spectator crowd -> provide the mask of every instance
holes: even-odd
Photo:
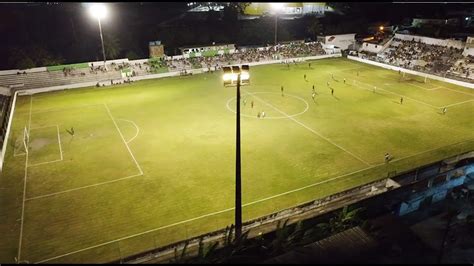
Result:
[[[218,69],[223,66],[227,65],[236,64],[258,62],[279,59],[283,59],[301,57],[322,55],[327,54],[320,43],[309,43],[300,42],[296,43],[291,43],[284,45],[278,45],[256,48],[242,48],[233,53],[223,54],[208,57],[200,56],[202,57],[183,58],[185,57],[172,59],[170,57],[160,62],[160,67],[166,67],[170,71],[180,71],[201,68],[209,69],[213,68]],[[149,68],[148,72],[152,73],[154,68]]]
[[[390,47],[380,54],[368,54],[364,56],[368,59],[401,67],[407,69],[428,73],[440,76],[449,76],[450,78],[465,79],[473,78],[471,74],[474,70],[474,58],[471,56],[464,57],[462,54],[464,49],[424,43],[414,40],[410,41],[398,39],[394,39]]]

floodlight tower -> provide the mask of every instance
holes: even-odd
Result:
[[[241,183],[241,156],[240,133],[240,89],[241,85],[249,84],[249,78],[250,78],[248,65],[242,65],[242,67],[237,66],[227,67],[223,67],[224,73],[223,78],[224,86],[231,86],[236,85],[236,171],[235,204],[235,237],[238,238],[242,235],[242,206]]]
[[[284,4],[285,3],[280,3],[276,2],[278,3],[270,3],[271,7],[275,14],[275,30],[274,41],[274,45],[277,45],[277,29],[278,15],[282,8],[283,8]]]
[[[98,22],[100,34],[102,49],[104,64],[104,68],[106,68],[106,58],[102,32],[101,23],[101,19],[105,18],[107,15],[107,9],[105,5],[100,3],[93,3],[89,8],[89,12],[91,16],[98,20]]]

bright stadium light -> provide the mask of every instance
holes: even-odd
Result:
[[[277,30],[278,14],[282,8],[283,8],[285,4],[283,3],[270,3],[271,9],[274,11],[275,15],[275,30],[274,41],[274,45],[278,44],[277,43]]]
[[[90,12],[91,16],[98,20],[100,35],[101,40],[103,57],[104,63],[104,68],[106,68],[106,61],[105,50],[104,46],[102,30],[101,25],[101,19],[102,19],[106,17],[108,13],[107,9],[105,5],[100,3],[95,3],[90,5],[89,10],[89,14]]]
[[[246,72],[242,71],[241,74],[241,79],[244,80],[249,80],[249,76],[250,77],[248,72]]]
[[[271,8],[276,11],[278,11],[282,9],[284,5],[284,3],[280,3],[278,2],[276,3],[270,3]]]
[[[223,75],[223,80],[226,82],[230,81],[231,79],[232,74],[226,73]]]
[[[381,31],[385,30],[384,29],[384,26],[380,26],[379,29]]]
[[[96,4],[92,4],[89,8],[89,13],[95,18],[101,20],[99,19],[103,19],[107,16],[108,12],[107,9],[104,4],[98,3]]]

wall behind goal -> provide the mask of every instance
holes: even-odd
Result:
[[[357,57],[351,56],[347,56],[347,58],[353,60],[368,64],[369,64],[396,71],[402,71],[411,74],[415,75],[445,82],[461,86],[468,88],[474,89],[474,84],[472,83],[465,82],[442,77],[430,74],[419,72],[412,70],[406,69],[399,67],[381,63]]]
[[[426,44],[433,45],[438,45],[448,47],[454,47],[460,49],[464,49],[465,45],[465,43],[461,41],[457,40],[449,39],[439,39],[421,36],[419,36],[403,34],[395,33],[395,38],[407,41],[411,41],[413,40],[421,42]]]

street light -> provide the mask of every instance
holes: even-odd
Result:
[[[101,26],[101,19],[105,18],[106,17],[108,13],[107,9],[105,5],[100,3],[96,3],[98,4],[92,4],[89,8],[89,13],[90,13],[92,17],[96,18],[98,21],[99,28],[101,41],[104,64],[104,68],[106,68],[106,60],[104,44],[103,40],[103,36]]]
[[[279,11],[283,8],[284,4],[285,3],[270,3],[271,8],[272,8],[275,13],[275,30],[274,41],[274,45],[278,44],[277,43],[277,27],[278,15]]]
[[[235,235],[236,239],[240,237],[242,233],[242,206],[241,183],[241,162],[240,127],[240,86],[243,85],[249,84],[249,80],[250,76],[249,71],[249,65],[242,65],[242,67],[237,66],[227,67],[223,67],[224,74],[223,75],[224,86],[231,86],[236,85],[236,178],[235,201]]]

